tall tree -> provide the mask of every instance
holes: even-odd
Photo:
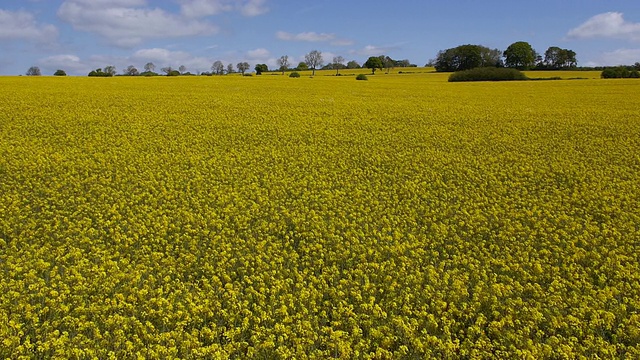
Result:
[[[528,42],[520,41],[512,44],[504,51],[505,63],[506,67],[510,67],[524,70],[529,69],[535,65],[537,54],[530,44]]]
[[[250,66],[248,62],[239,62],[236,66],[239,71],[244,75],[246,71],[250,68]]]
[[[316,75],[315,74],[315,70],[318,68],[322,67],[322,66],[324,62],[321,51],[316,50],[314,50],[309,53],[305,55],[305,63],[308,67],[308,68],[312,69],[312,76]]]
[[[283,75],[290,65],[288,57],[288,55],[284,55],[280,57],[277,62],[278,62],[279,69],[281,70]]]
[[[234,73],[234,68],[232,63],[229,63],[226,70],[227,74],[231,74]]]
[[[187,69],[185,65],[180,65],[178,69],[178,71],[182,74],[184,74],[185,73]]]
[[[152,72],[154,71],[156,67],[155,66],[152,62],[149,62],[144,66],[145,72]]]
[[[345,59],[341,56],[337,56],[333,58],[333,63],[332,61],[333,66],[336,70],[336,75],[339,75],[339,70],[340,68],[344,68],[345,64],[344,66]]]
[[[372,74],[375,74],[376,69],[378,69],[382,70],[384,66],[380,57],[372,56],[368,58],[368,59],[364,64],[363,66],[372,70]]]
[[[27,70],[26,75],[29,76],[39,76],[41,75],[41,71],[39,67],[35,66],[32,66]]]
[[[387,71],[387,74],[395,65],[395,61],[391,58],[389,56],[381,55],[379,57],[383,65],[383,69],[384,67]]]
[[[216,74],[217,75],[222,75],[224,72],[224,64],[220,61],[218,60],[213,63],[211,68],[212,72]]]

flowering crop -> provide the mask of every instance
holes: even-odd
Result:
[[[447,74],[372,75],[367,82],[356,82],[352,76],[290,79],[286,76],[142,78],[1,78],[0,85],[0,358],[363,358],[639,358],[640,350],[640,110],[634,100],[640,95],[640,81],[585,80],[494,83],[446,83]]]

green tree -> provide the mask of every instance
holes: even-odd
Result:
[[[536,52],[528,42],[520,41],[512,44],[504,51],[505,62],[505,66],[519,69],[524,70],[532,68],[535,64],[537,56]]]
[[[302,61],[297,65],[296,70],[301,71],[308,70],[308,67],[306,63]]]
[[[478,67],[497,67],[502,66],[501,53],[498,49],[491,49],[487,47],[479,45],[466,44],[453,48],[447,49],[438,53],[436,59],[429,62],[440,72],[452,72],[472,69]]]
[[[372,56],[368,58],[368,59],[364,64],[363,66],[372,70],[372,74],[375,74],[376,69],[378,69],[382,70],[384,65],[380,57]]]
[[[564,49],[554,46],[549,48],[545,51],[544,60],[544,66],[548,68],[554,69],[571,68],[577,66],[576,53],[573,51],[568,49]]]
[[[65,76],[67,75],[65,71],[60,69],[59,69],[52,75],[57,76]]]
[[[346,66],[347,69],[356,69],[360,68],[360,64],[356,61],[354,60],[352,60],[348,62]]]
[[[256,75],[260,75],[264,72],[268,72],[269,70],[267,65],[265,64],[257,64],[255,67]]]

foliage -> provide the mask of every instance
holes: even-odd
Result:
[[[475,45],[467,44],[445,50],[439,52],[434,62],[435,70],[441,72],[449,72],[467,70],[479,67],[497,67],[502,65],[500,58],[502,53],[496,49],[492,49],[479,45]]]
[[[639,149],[640,133],[635,82],[600,80],[447,84],[448,73],[424,73],[381,77],[354,91],[353,77],[318,76],[312,80],[291,81],[283,76],[205,78],[188,76],[180,79],[117,77],[107,82],[78,77],[69,79],[10,77],[0,82],[0,258],[0,359],[584,359],[638,359],[640,354],[640,234]]]
[[[129,65],[128,67],[124,69],[123,74],[126,76],[136,76],[140,75],[140,74],[137,68],[133,65]]]
[[[41,71],[39,67],[35,66],[32,66],[27,70],[26,75],[29,76],[41,76]]]
[[[110,77],[114,76],[114,74],[113,69],[109,68],[110,69],[105,68],[105,70],[110,70],[108,71],[104,71],[103,69],[97,68],[99,69],[93,70],[87,75],[90,77]]]
[[[505,66],[519,69],[524,70],[532,68],[535,64],[537,56],[535,51],[528,42],[520,41],[512,44],[504,51],[505,62]]]
[[[451,82],[487,81],[503,81],[524,80],[528,80],[527,76],[518,70],[517,69],[507,68],[483,67],[485,68],[478,68],[456,72],[450,75],[448,81]]]
[[[382,61],[379,57],[375,56],[370,56],[364,64],[363,67],[370,69],[371,69],[373,75],[374,74],[375,74],[376,69],[378,69],[382,70],[384,66],[383,62]]]
[[[55,71],[53,75],[56,76],[67,76],[66,72],[63,70],[59,69]]]
[[[225,70],[225,66],[222,62],[218,60],[214,62],[211,67],[212,73],[216,75],[223,75]]]
[[[267,65],[265,64],[257,64],[254,69],[255,69],[256,73],[256,75],[260,75],[264,72],[268,72],[269,70]]]
[[[359,74],[356,76],[356,80],[368,80],[368,77],[364,74]]]
[[[544,62],[543,67],[550,69],[560,69],[575,68],[577,65],[576,54],[573,50],[565,49],[560,48],[556,46],[552,46],[545,51]]]
[[[289,77],[294,78],[299,78],[301,77],[299,73],[295,71],[293,72],[291,72],[289,76]]]
[[[360,64],[356,61],[354,60],[352,60],[348,62],[346,66],[347,69],[357,69],[361,68]]]
[[[602,71],[601,76],[603,78],[640,78],[640,72],[634,68],[630,67],[623,66],[614,67],[608,68]]]

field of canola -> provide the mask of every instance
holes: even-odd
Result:
[[[23,359],[193,358],[234,359],[425,359],[519,359],[640,358],[640,81],[599,79],[500,83],[446,83],[447,75],[429,73],[376,75],[365,81],[320,75],[291,80],[287,76],[167,78],[0,78],[0,358]]]

